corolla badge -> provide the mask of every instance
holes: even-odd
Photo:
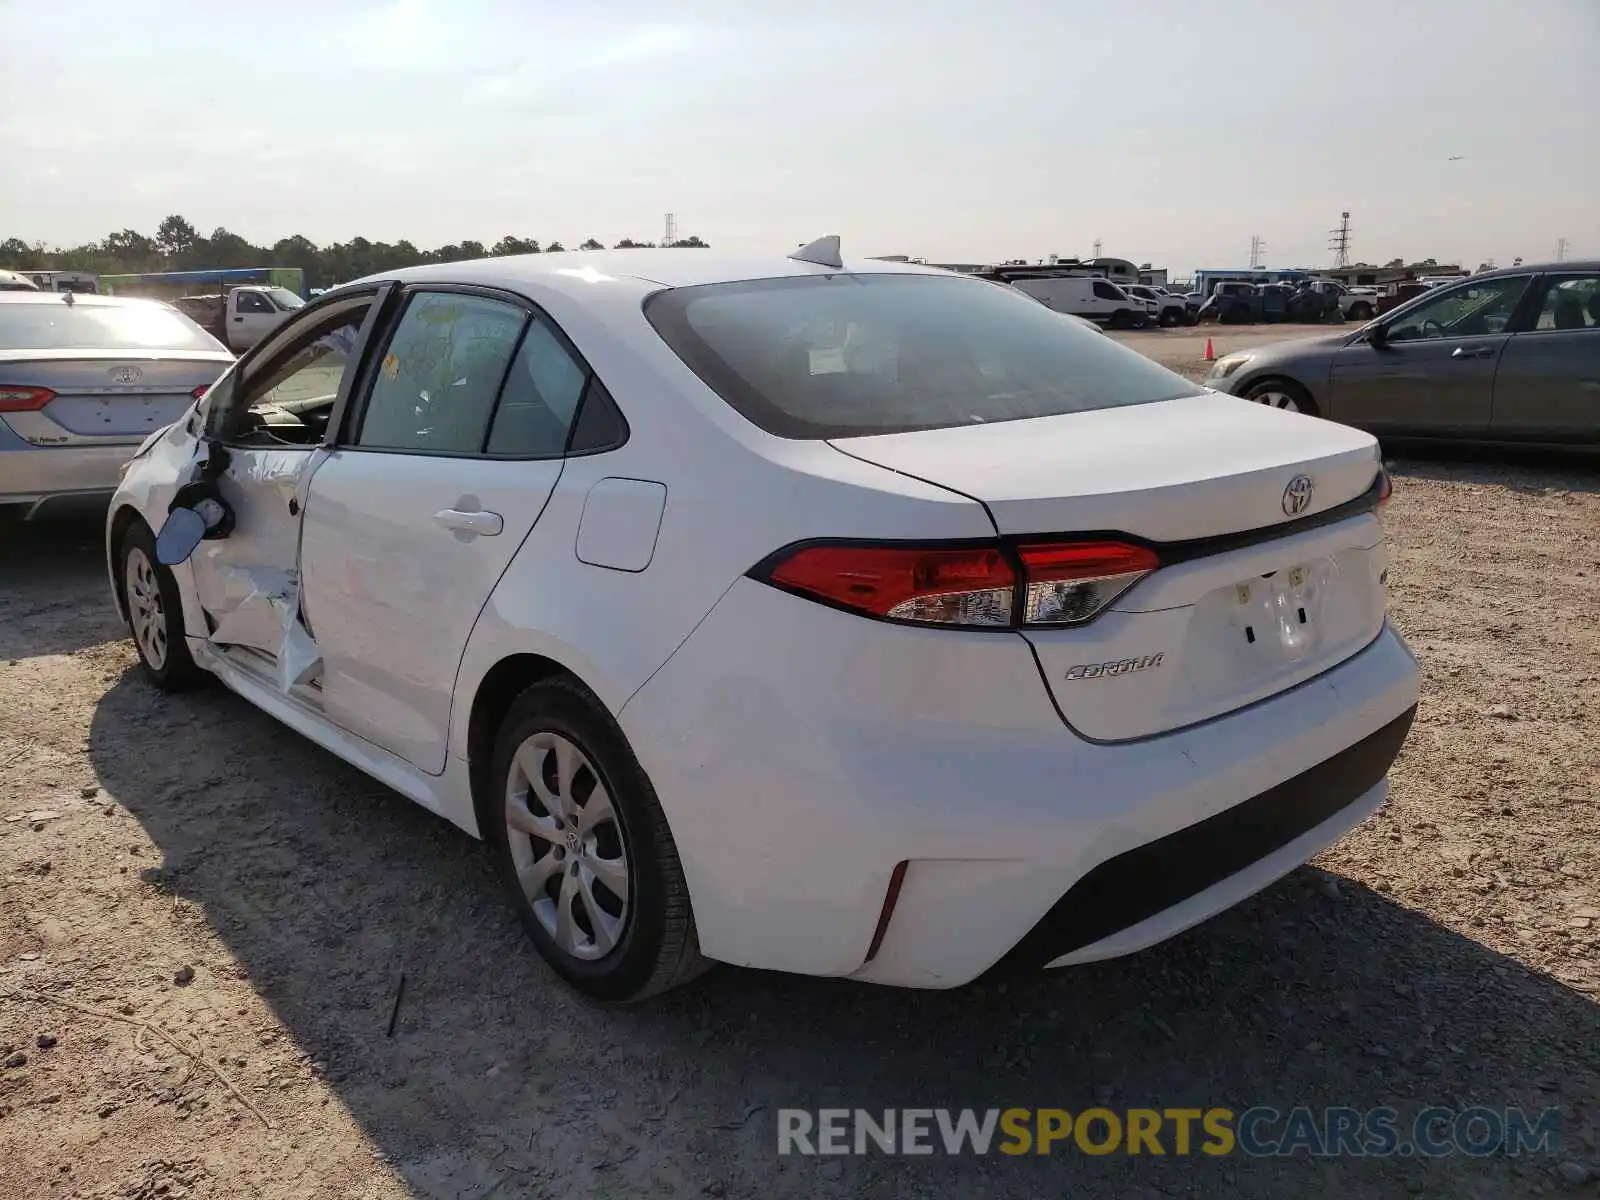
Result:
[[[1282,508],[1285,515],[1296,516],[1305,512],[1310,504],[1314,489],[1314,481],[1308,475],[1296,475],[1286,486],[1282,499]]]
[[[141,370],[135,366],[122,366],[113,369],[110,374],[111,380],[115,384],[130,385],[138,383],[142,376]]]

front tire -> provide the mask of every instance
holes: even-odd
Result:
[[[1170,328],[1178,326],[1182,320],[1181,314],[1175,309],[1172,308],[1162,309],[1159,320],[1160,325],[1165,328]]]
[[[1374,314],[1371,304],[1359,303],[1351,306],[1349,313],[1349,319],[1360,322],[1370,321]]]
[[[497,736],[490,777],[494,791],[481,807],[481,825],[518,915],[542,957],[570,985],[597,1000],[615,1002],[638,1001],[688,981],[711,965],[701,957],[686,883],[669,826],[651,785],[618,726],[598,700],[575,680],[557,679],[534,684],[517,697]]]
[[[168,692],[190,691],[204,684],[209,677],[195,663],[187,647],[178,585],[171,571],[158,562],[154,537],[143,521],[137,521],[128,528],[119,547],[119,581],[131,633],[146,677],[160,690]]]
[[[1269,379],[1254,384],[1245,391],[1244,398],[1266,406],[1313,416],[1318,415],[1317,407],[1305,389],[1292,381],[1284,379]]]

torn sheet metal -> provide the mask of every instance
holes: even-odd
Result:
[[[320,650],[302,618],[299,569],[300,519],[312,475],[326,457],[326,450],[235,450],[231,471],[222,481],[223,492],[237,512],[237,526],[225,541],[207,543],[195,557],[203,583],[202,603],[216,624],[209,641],[219,645],[247,646],[271,656],[276,663],[278,688],[284,692],[317,679],[322,669]]]
[[[220,645],[243,645],[265,652],[277,661],[279,689],[285,691],[314,679],[320,673],[322,662],[318,647],[299,619],[300,582],[297,571],[268,568],[224,568],[218,574],[231,609],[219,621],[209,640]]]

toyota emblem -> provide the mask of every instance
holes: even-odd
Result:
[[[112,382],[124,385],[130,385],[138,383],[142,376],[140,369],[134,366],[122,366],[112,369],[111,374]]]
[[[1313,480],[1307,475],[1298,475],[1290,480],[1284,491],[1282,499],[1282,509],[1286,515],[1297,516],[1305,512],[1310,504],[1314,488]]]

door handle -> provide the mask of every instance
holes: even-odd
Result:
[[[502,532],[504,523],[500,514],[482,510],[470,512],[447,508],[434,513],[434,520],[443,527],[454,532],[485,536],[495,536]]]
[[[1455,359],[1489,358],[1493,356],[1494,348],[1475,348],[1457,347],[1452,352],[1451,357]]]

